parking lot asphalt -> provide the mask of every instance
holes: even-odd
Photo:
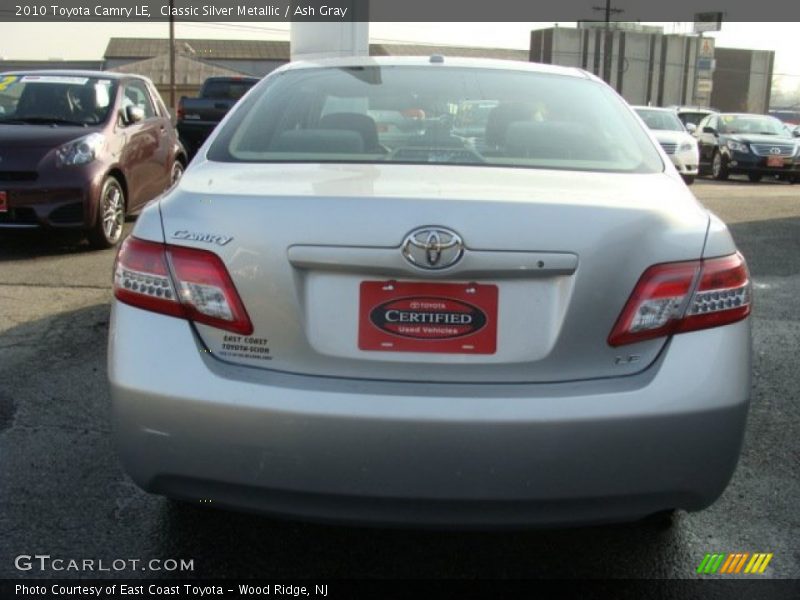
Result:
[[[492,532],[419,531],[328,526],[287,521],[176,504],[138,490],[123,473],[115,457],[109,421],[109,401],[105,360],[113,251],[94,252],[72,240],[39,236],[0,235],[0,565],[0,577],[79,577],[93,573],[17,571],[13,559],[20,554],[42,554],[71,559],[193,559],[195,571],[179,575],[202,578],[237,577],[326,578],[330,577],[497,578],[558,577],[692,578],[705,552],[774,552],[766,577],[800,578],[800,381],[797,358],[800,342],[800,187],[781,183],[715,182],[699,180],[693,187],[696,196],[728,223],[749,263],[755,285],[754,332],[755,363],[752,403],[742,457],[731,484],[717,503],[701,513],[680,513],[671,530],[627,525],[540,531]],[[161,577],[168,573],[122,570],[96,576]]]

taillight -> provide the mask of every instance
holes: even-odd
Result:
[[[698,330],[733,323],[747,317],[751,309],[751,297],[749,276],[746,264],[741,254],[737,253],[726,257],[703,260],[655,265],[647,269],[638,282],[608,338],[610,346],[618,346],[679,333]]]
[[[244,335],[252,334],[253,326],[225,267],[218,256],[208,251],[150,242],[128,237],[121,246],[116,260],[113,285],[115,297],[124,303],[151,311],[187,319]]]
[[[176,111],[176,119],[179,120],[183,120],[185,115],[185,110],[182,101],[178,104]]]
[[[732,323],[743,319],[748,316],[751,310],[751,287],[748,270],[743,257],[738,253],[731,256],[703,261],[701,277],[684,317],[679,325],[678,332],[692,331]]]

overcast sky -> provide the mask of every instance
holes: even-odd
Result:
[[[102,23],[1,23],[0,57],[11,59],[31,59],[42,60],[54,58],[100,60],[110,37],[168,37],[167,23]],[[552,23],[370,23],[370,41],[412,42],[517,48],[528,48],[531,29],[552,25]],[[718,46],[776,50],[775,74],[786,74],[793,87],[800,84],[800,23],[753,23],[729,22],[723,24],[723,31],[713,34]],[[176,37],[227,39],[288,39],[289,24],[284,23],[253,22],[249,23],[177,23]],[[691,23],[657,23],[666,27],[667,32],[685,32],[691,29]],[[575,23],[563,23],[565,27]]]

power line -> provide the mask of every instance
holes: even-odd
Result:
[[[613,48],[611,47],[613,43],[613,35],[610,31],[611,14],[621,14],[624,10],[611,6],[611,0],[607,0],[604,7],[593,6],[594,11],[604,11],[605,30],[603,50],[603,69],[602,78],[609,84],[611,80],[611,68]]]
[[[611,0],[606,0],[606,3],[604,7],[600,7],[596,6],[592,7],[592,10],[597,11],[604,11],[604,20],[606,24],[606,29],[609,29],[612,14],[620,14],[624,12],[624,10],[611,6]]]

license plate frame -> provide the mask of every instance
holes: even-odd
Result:
[[[358,346],[360,350],[390,352],[417,352],[443,354],[491,355],[496,353],[497,343],[499,289],[496,284],[393,281],[362,281],[359,288],[358,325]]]
[[[773,167],[771,168],[779,167],[783,167],[785,163],[784,158],[780,156],[768,156],[766,163],[767,167]]]

